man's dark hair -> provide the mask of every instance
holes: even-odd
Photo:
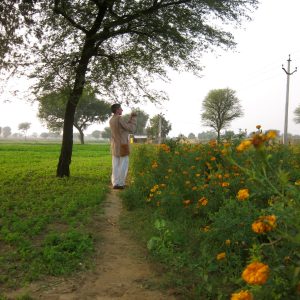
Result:
[[[117,108],[118,110],[121,106],[121,104],[117,103],[112,105],[111,104],[111,109],[112,113],[114,113],[115,115]]]

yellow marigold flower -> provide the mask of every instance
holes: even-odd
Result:
[[[198,173],[194,175],[197,177],[200,177],[201,174]]]
[[[258,130],[261,129],[261,125],[256,125],[256,127]]]
[[[273,130],[269,130],[271,131],[268,131],[266,135],[267,139],[272,139],[276,138],[277,134],[277,132]]]
[[[248,199],[249,197],[249,190],[247,189],[240,189],[238,192],[237,196],[236,196],[238,200],[242,201]]]
[[[157,162],[155,160],[152,164],[152,168],[157,168],[158,166]]]
[[[225,242],[225,243],[228,247],[231,243],[231,240],[227,239]]]
[[[249,284],[256,285],[260,285],[264,284],[267,280],[269,275],[269,266],[263,263],[255,261],[255,262],[250,263],[243,272],[242,274],[242,278]]]
[[[193,186],[192,189],[193,191],[197,190],[197,186]]]
[[[300,179],[298,179],[297,181],[296,179],[295,185],[300,186]]]
[[[220,252],[222,253],[217,254],[216,259],[218,260],[222,260],[226,258],[226,253],[224,252]]]
[[[221,186],[223,187],[227,187],[231,184],[228,182],[222,182]]]
[[[251,140],[245,140],[241,142],[236,148],[236,149],[238,152],[242,152],[250,147],[252,144]]]
[[[167,187],[166,186],[166,184],[163,183],[159,185],[162,187],[163,188]]]
[[[191,169],[195,169],[196,167],[195,166],[191,166]]]
[[[192,182],[189,181],[185,181],[185,184],[188,185]]]
[[[262,216],[257,219],[252,225],[252,230],[258,234],[265,233],[272,230],[272,229],[276,227],[276,216],[274,215],[270,215],[266,216]]]
[[[204,227],[201,229],[201,230],[205,232],[208,232],[210,230],[210,226],[208,225]]]
[[[168,173],[172,173],[172,169],[168,169]]]
[[[253,300],[253,296],[251,292],[242,290],[241,291],[237,293],[233,293],[230,300]]]

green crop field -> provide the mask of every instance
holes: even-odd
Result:
[[[93,217],[101,213],[101,204],[108,190],[111,161],[109,150],[109,145],[74,145],[71,169],[71,177],[62,179],[55,176],[60,149],[60,144],[38,144],[20,143],[12,144],[0,143],[0,289],[20,286],[46,275],[61,275],[68,274],[76,270],[86,268],[94,248],[94,238],[93,233],[89,231],[89,224],[93,221]]]

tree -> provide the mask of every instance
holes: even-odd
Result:
[[[0,137],[2,134],[2,127],[0,127]]]
[[[104,130],[104,132],[102,132],[102,137],[105,138],[111,138],[111,131],[110,127],[105,127]]]
[[[10,136],[12,134],[11,129],[10,127],[6,126],[7,127],[3,127],[2,132],[3,130],[3,137],[6,138]]]
[[[202,106],[203,113],[201,115],[202,120],[204,125],[212,128],[216,131],[217,135],[217,140],[220,141],[220,131],[225,128],[229,126],[231,121],[243,115],[239,100],[236,96],[235,91],[228,88],[224,89],[219,89],[211,90],[203,101]]]
[[[24,123],[20,123],[18,126],[18,129],[22,131],[25,137],[25,141],[26,139],[27,132],[31,125],[31,123],[26,122],[22,122]]]
[[[40,135],[41,138],[47,139],[49,136],[49,132],[42,132]]]
[[[140,109],[136,109],[135,111],[137,114],[137,125],[135,133],[137,135],[146,135],[146,125],[149,118],[149,116],[147,113]],[[125,118],[129,119],[130,115],[131,114],[126,114],[128,115],[124,115],[124,119]]]
[[[213,139],[217,139],[215,138],[217,137],[215,131],[205,131],[207,132],[202,132],[198,134],[198,138],[199,140],[208,141]]]
[[[91,135],[92,137],[96,139],[100,139],[101,135],[101,131],[97,130],[96,130],[92,132]]]
[[[300,106],[299,106],[295,109],[294,113],[295,117],[294,120],[296,124],[300,124]]]
[[[194,133],[189,133],[188,138],[189,139],[195,139],[196,137]]]
[[[87,127],[96,122],[103,122],[107,120],[111,114],[110,105],[103,101],[97,99],[94,91],[90,88],[85,88],[77,107],[74,118],[73,125],[78,131],[81,144],[84,144],[84,131]],[[46,123],[49,130],[56,131],[62,131],[64,120],[65,108],[70,92],[70,88],[64,88],[58,92],[53,92],[45,95],[38,99],[39,101],[38,117]]]
[[[160,128],[161,128],[161,132],[160,132],[162,140],[163,139],[165,139],[172,128],[171,124],[163,116],[159,114],[150,119],[150,125],[146,128],[147,136],[152,139],[158,140]],[[161,121],[161,125],[159,124]]]
[[[72,89],[67,102],[64,118],[63,138],[60,156],[57,168],[57,177],[69,176],[73,142],[73,126],[76,108],[86,83],[97,86],[102,96],[106,95],[111,99],[112,95],[116,100],[124,98],[137,103],[141,99],[155,101],[166,98],[164,94],[148,89],[155,76],[165,77],[168,66],[178,71],[183,68],[196,72],[200,70],[200,53],[216,46],[231,48],[235,46],[232,34],[224,30],[221,26],[230,22],[239,25],[243,19],[248,18],[252,8],[257,8],[258,0],[199,1],[191,0],[128,0],[124,1],[108,0],[75,0],[71,1],[59,0],[19,0],[16,6],[8,16],[14,25],[9,26],[15,35],[23,22],[14,22],[14,17],[28,19],[27,25],[30,37],[17,55],[15,61],[29,65],[34,72],[30,75],[37,79],[36,93],[55,91],[70,81]],[[20,8],[24,3],[29,3],[24,10]],[[11,0],[1,0],[8,6]],[[22,28],[22,35],[26,34],[26,28]],[[24,11],[35,11],[24,15]],[[24,59],[19,58],[22,54]]]

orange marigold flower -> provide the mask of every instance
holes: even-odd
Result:
[[[197,186],[193,186],[192,189],[193,191],[197,190]]]
[[[265,283],[267,281],[269,274],[269,266],[263,263],[256,261],[251,263],[250,263],[243,272],[242,274],[242,278],[249,284],[257,285],[261,285]]]
[[[208,203],[208,201],[206,197],[202,197],[202,198],[198,200],[198,207],[202,206],[206,206]]]
[[[215,161],[216,160],[216,156],[215,158],[214,156],[210,158],[211,161]]]
[[[258,234],[265,233],[272,230],[272,229],[276,227],[276,216],[274,215],[270,215],[266,216],[262,216],[257,219],[252,225],[252,230]]]
[[[170,147],[169,146],[165,144],[161,144],[161,149],[167,153],[171,152],[170,151]]]
[[[220,252],[222,253],[217,254],[216,259],[218,260],[222,260],[226,258],[226,253],[224,252]]]
[[[231,243],[231,240],[227,239],[225,242],[225,243],[228,247]]]
[[[255,134],[252,138],[252,143],[255,148],[258,148],[262,146],[262,145],[266,140],[266,136],[262,134]]]
[[[198,173],[194,175],[197,177],[200,177],[201,174]]]
[[[185,207],[187,207],[191,204],[191,200],[184,200],[182,201]]]
[[[231,184],[228,182],[222,182],[221,186],[223,187],[227,187]]]
[[[248,199],[249,197],[249,190],[247,189],[240,189],[238,192],[237,196],[236,196],[238,200],[242,201]]]
[[[210,230],[210,226],[208,225],[204,227],[201,229],[201,230],[205,232],[211,231]]]
[[[231,296],[231,300],[253,300],[253,296],[251,292],[242,290],[241,291],[237,293],[233,293]]]

